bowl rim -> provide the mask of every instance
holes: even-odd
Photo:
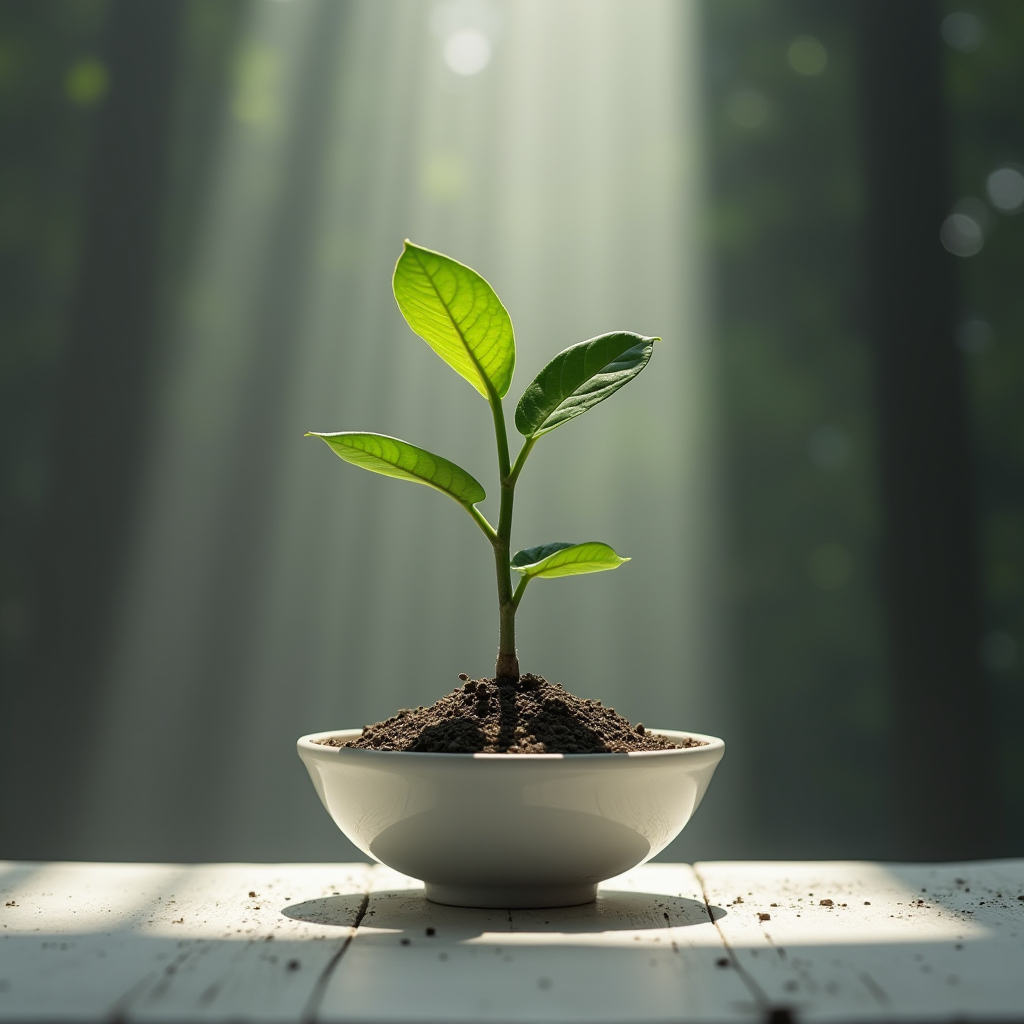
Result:
[[[451,759],[460,761],[471,760],[530,764],[540,761],[570,761],[574,763],[598,760],[640,759],[704,755],[724,752],[725,744],[721,738],[688,730],[683,731],[648,727],[647,731],[674,741],[683,738],[691,738],[703,741],[702,745],[696,747],[640,751],[572,754],[558,753],[469,753],[402,751],[386,751],[370,749],[326,746],[316,741],[348,734],[345,738],[355,738],[362,734],[362,729],[333,729],[307,734],[297,740],[297,752],[321,756],[353,757],[375,757],[428,758],[432,764]]]

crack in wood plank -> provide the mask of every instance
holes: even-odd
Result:
[[[740,962],[712,910],[711,903],[706,884],[698,865],[694,864],[691,868],[700,884],[706,911],[721,940],[731,966],[747,987],[756,1004],[769,1017],[777,1008],[772,1006],[771,1000],[753,977]]]
[[[338,950],[321,972],[300,1019],[308,1024],[315,1020],[331,977],[344,955],[351,945],[356,936],[369,907],[371,889],[372,885],[372,880],[363,896],[354,921],[347,936]]]

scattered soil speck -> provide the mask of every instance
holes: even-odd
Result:
[[[825,907],[834,907],[834,902],[830,899],[823,899],[819,901],[819,905]]]
[[[757,915],[759,921],[763,922],[771,920],[771,914],[764,912],[759,912]]]

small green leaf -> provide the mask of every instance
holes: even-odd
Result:
[[[511,568],[529,578],[552,578],[614,569],[630,559],[620,557],[609,545],[599,542],[586,542],[574,544],[562,542],[554,542],[518,551],[511,561]]]
[[[379,434],[355,432],[321,433],[311,432],[304,435],[320,437],[344,460],[376,473],[429,486],[448,495],[464,506],[474,505],[486,497],[484,489],[476,479],[452,462],[399,439]]]
[[[481,395],[489,400],[491,387],[499,398],[506,394],[511,383],[515,362],[514,332],[508,313],[487,281],[472,269],[442,254],[417,246],[406,240],[404,250],[395,267],[393,289],[399,307],[410,326],[443,359],[474,386]]]
[[[556,355],[541,371],[522,396],[516,410],[515,420],[517,429],[526,437],[535,438],[584,413],[607,398],[639,374],[650,359],[654,343],[661,339],[644,337],[631,332],[613,332],[573,346]]]

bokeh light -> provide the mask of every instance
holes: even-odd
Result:
[[[453,33],[444,43],[444,58],[447,65],[454,73],[463,76],[473,76],[484,70],[490,62],[492,50],[490,42],[480,29],[466,28]]]
[[[788,50],[787,56],[790,67],[799,74],[810,77],[820,75],[826,68],[828,59],[825,47],[819,40],[811,36],[801,36],[794,40]]]
[[[984,242],[984,234],[981,226],[976,219],[963,213],[953,213],[944,221],[940,230],[940,240],[945,249],[952,254],[961,257],[972,257],[982,250]]]
[[[1020,212],[1024,207],[1024,176],[1018,168],[1011,166],[1003,166],[992,172],[986,180],[986,192],[990,201],[994,207],[1004,213],[1012,214]]]
[[[988,321],[981,319],[970,319],[961,323],[957,330],[957,344],[963,352],[970,354],[977,354],[990,348],[993,341],[994,333],[991,325]]]
[[[834,543],[826,543],[815,548],[809,556],[807,568],[812,582],[822,590],[838,590],[850,581],[853,571],[853,559],[847,547]]]
[[[978,16],[970,12],[962,11],[956,11],[946,16],[941,23],[941,30],[943,38],[950,47],[965,52],[972,52],[979,47],[984,37],[984,25]]]

